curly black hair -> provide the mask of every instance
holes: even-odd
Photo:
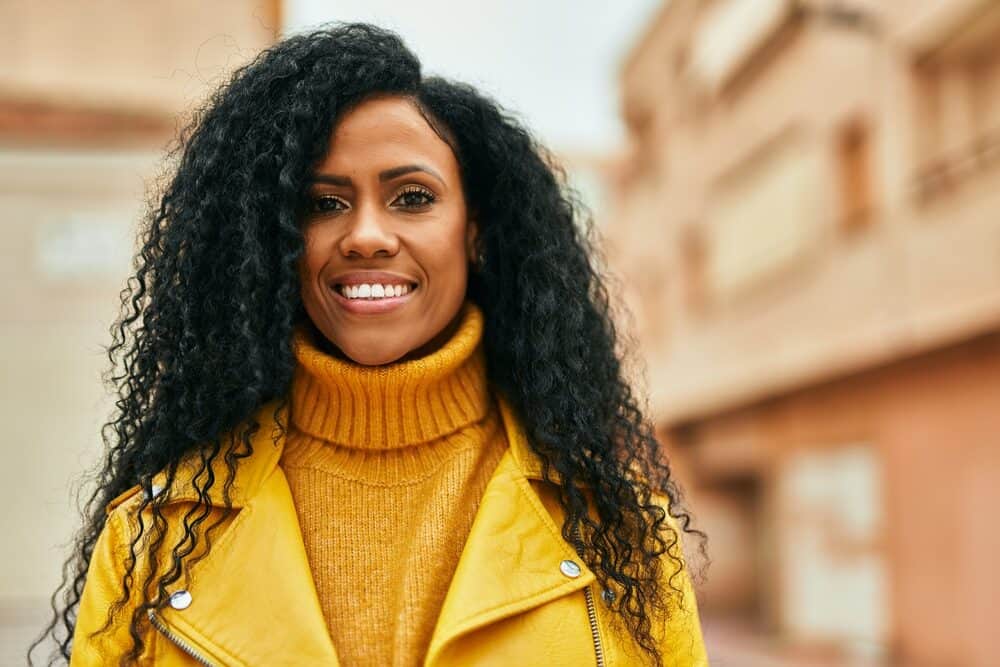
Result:
[[[482,308],[489,381],[516,411],[549,479],[558,472],[564,539],[582,542],[583,556],[603,586],[623,591],[610,604],[640,646],[659,664],[663,660],[651,634],[653,612],[668,612],[670,597],[682,592],[673,582],[684,566],[674,525],[705,540],[683,507],[668,464],[623,370],[625,336],[617,330],[593,221],[554,159],[510,113],[469,85],[422,75],[420,62],[394,32],[364,23],[336,24],[282,40],[233,74],[181,132],[172,154],[174,165],[141,230],[134,272],[121,293],[121,312],[111,331],[109,383],[117,394],[115,410],[101,431],[108,451],[83,508],[83,524],[52,601],[54,617],[28,654],[48,641],[57,644],[48,664],[70,657],[76,615],[88,567],[110,501],[138,483],[147,491],[139,512],[150,509],[154,520],[133,537],[119,603],[110,610],[105,630],[133,591],[141,595],[129,625],[133,646],[123,665],[141,653],[147,614],[185,572],[201,539],[203,557],[217,522],[209,522],[208,489],[220,482],[227,499],[240,459],[250,454],[258,407],[276,398],[279,426],[294,365],[290,341],[294,325],[305,319],[296,267],[303,253],[302,221],[310,172],[323,155],[336,120],[347,110],[375,94],[407,97],[455,152],[470,209],[477,213],[482,269],[469,275],[468,296]],[[164,469],[171,484],[182,460],[193,457],[202,466],[193,479],[201,499],[185,513],[183,537],[171,547],[166,573],[135,582],[136,553],[160,551],[167,533],[156,495],[149,492],[153,476]],[[215,480],[211,466],[219,459],[226,464],[226,479]],[[586,486],[598,515],[592,519],[578,482]],[[662,554],[673,563],[674,575],[661,577]]]

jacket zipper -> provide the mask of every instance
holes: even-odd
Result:
[[[587,611],[593,642],[597,667],[605,667],[604,654],[597,623],[596,613],[596,609],[591,588],[593,587],[589,585],[584,589]],[[576,544],[576,550],[582,560],[583,557],[583,545],[580,537],[579,524],[574,525],[574,532]]]
[[[149,610],[148,615],[150,621],[153,627],[189,656],[201,664],[207,667],[216,667],[214,663],[200,654],[189,644],[167,628],[163,621],[158,618],[152,610]]]

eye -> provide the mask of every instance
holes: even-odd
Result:
[[[430,191],[425,188],[417,186],[408,186],[398,195],[393,204],[398,204],[404,208],[417,209],[425,208],[434,202],[436,198]]]
[[[313,198],[311,206],[314,213],[324,213],[337,212],[345,210],[349,207],[346,202],[340,198],[332,195],[322,195]]]

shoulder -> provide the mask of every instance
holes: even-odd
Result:
[[[128,632],[130,600],[123,600],[123,583],[129,563],[130,543],[121,502],[114,511],[110,511],[94,545],[78,607],[72,645],[72,665],[102,665],[106,656],[122,654],[130,644]]]
[[[166,468],[153,475],[148,488],[138,483],[123,491],[107,503],[105,510],[109,516],[116,513],[122,516],[136,515],[142,507],[148,509],[152,500],[159,499],[156,504],[167,514],[167,507],[185,503],[207,504],[219,509],[237,508],[249,501],[277,468],[286,442],[284,427],[287,422],[287,405],[283,407],[280,399],[274,399],[259,406],[250,417],[218,436],[222,449],[215,448],[216,454],[206,457],[203,452],[214,447],[214,443],[203,443],[193,447],[181,458],[169,476]],[[243,449],[243,437],[249,437],[250,446],[249,453],[240,452],[230,470],[230,457],[225,454],[229,447]],[[227,496],[224,490],[230,476],[232,477]],[[206,486],[207,480],[214,481]]]

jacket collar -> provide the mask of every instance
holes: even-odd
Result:
[[[234,479],[230,491],[231,506],[238,509],[243,507],[256,495],[262,484],[277,467],[284,448],[284,434],[278,424],[275,415],[280,403],[280,399],[274,399],[260,406],[253,417],[260,425],[251,438],[252,454],[238,461]],[[163,502],[167,504],[185,501],[198,503],[199,497],[194,482],[201,465],[200,454],[196,452],[185,457],[180,463],[168,496]],[[229,474],[224,458],[221,454],[216,457],[211,466],[216,483],[209,489],[207,496],[210,505],[225,506],[222,484]],[[161,471],[152,480],[154,494],[165,487],[166,471]],[[238,428],[221,435],[223,450],[237,438]],[[289,410],[287,403],[281,410],[281,421],[287,429]],[[204,480],[206,476],[202,474],[200,479]]]
[[[285,438],[274,417],[280,401],[275,399],[262,405],[254,415],[260,426],[251,438],[253,451],[250,456],[239,461],[230,494],[232,508],[241,508],[251,499],[278,465],[284,448]],[[514,409],[504,397],[495,393],[505,429],[513,463],[525,478],[543,480],[542,461],[531,448]],[[194,480],[201,465],[200,456],[192,453],[181,462],[165,504],[182,501],[198,502],[200,496],[194,485]],[[223,456],[218,455],[212,465],[215,482],[208,492],[208,502],[213,505],[224,506],[222,483],[227,477],[228,472]],[[154,492],[165,487],[166,473],[161,471],[152,480]],[[236,437],[237,429],[222,435],[222,443],[230,443]],[[287,426],[289,410],[287,405],[282,409],[281,422]],[[560,478],[556,470],[550,470],[551,477],[557,482]],[[118,503],[112,500],[112,507]]]
[[[449,645],[462,636],[488,625],[531,609],[584,588],[595,580],[595,575],[562,537],[560,528],[549,514],[516,461],[514,446],[502,458],[486,488],[442,607],[428,650],[424,665],[451,664],[446,658]],[[564,560],[572,560],[580,567],[580,574],[575,577],[566,576],[560,567]]]
[[[497,400],[506,432],[512,458],[522,475],[530,479],[543,480],[542,467],[542,462],[539,456],[531,449],[526,435],[523,430],[520,419],[516,416],[514,409],[504,397],[497,393]],[[556,471],[551,469],[550,473],[555,482],[560,479]]]
[[[425,665],[433,665],[454,640],[481,627],[525,611],[583,588],[595,580],[595,576],[562,537],[561,530],[530,485],[529,479],[543,480],[541,459],[532,449],[512,406],[497,392],[497,399],[509,446],[486,488],[441,610],[429,647]],[[580,566],[581,574],[574,578],[567,577],[559,568],[563,560],[573,560]],[[558,481],[558,473],[551,471],[553,478]]]
[[[282,475],[272,475],[278,465],[284,440],[277,436],[273,417],[275,402],[265,404],[256,417],[262,424],[253,438],[254,453],[239,465],[231,494],[233,506],[254,505],[249,512],[240,512],[226,544],[213,549],[195,568],[189,590],[195,603],[185,610],[163,609],[165,623],[189,642],[224,661],[247,665],[278,664],[305,651],[318,663],[338,665],[334,647],[329,640],[304,551],[293,504]],[[561,535],[561,530],[533,489],[528,479],[541,479],[541,462],[531,450],[510,405],[497,397],[509,445],[485,489],[434,630],[424,665],[430,667],[448,663],[447,648],[465,634],[587,587],[596,577]],[[259,637],[274,636],[273,626],[290,613],[296,620],[280,638],[260,645]],[[198,499],[189,483],[182,482],[165,502]],[[270,577],[278,570],[282,571],[282,586],[253,585],[256,577]],[[581,570],[578,576],[569,577],[560,570],[563,560],[574,560]],[[221,502],[218,495],[210,492],[211,502]]]

